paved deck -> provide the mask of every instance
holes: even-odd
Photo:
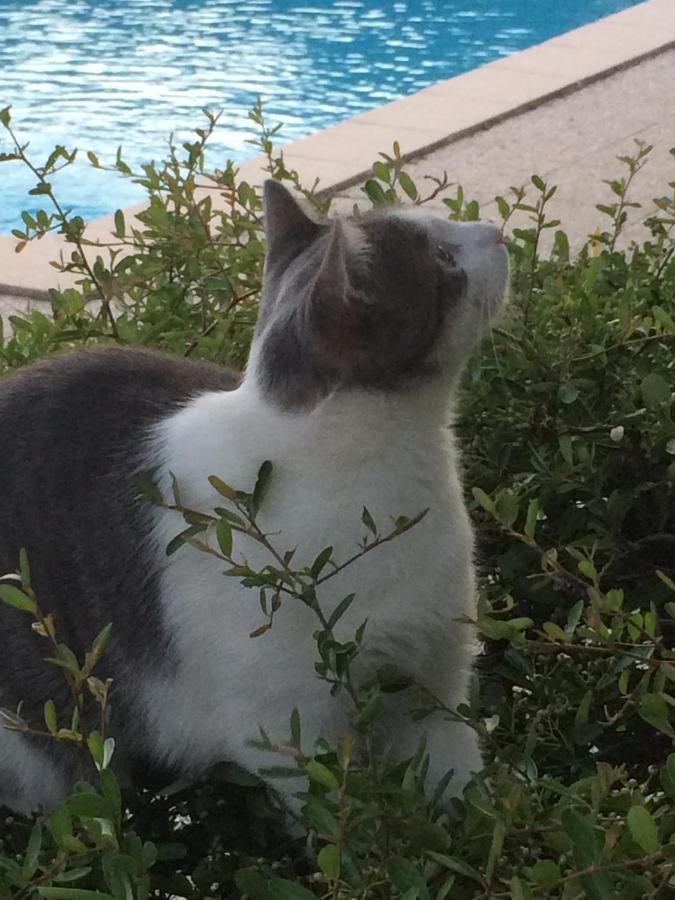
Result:
[[[484,215],[490,216],[494,196],[528,180],[533,171],[560,186],[551,213],[562,219],[574,242],[579,243],[602,222],[594,204],[612,198],[601,180],[622,174],[615,155],[632,151],[634,137],[655,144],[651,162],[636,178],[633,199],[645,203],[664,193],[673,177],[673,161],[668,152],[675,138],[675,0],[648,0],[634,7],[373,110],[286,146],[283,151],[288,165],[297,169],[306,183],[320,177],[322,188],[337,197],[337,207],[350,207],[362,196],[357,186],[369,173],[373,161],[397,139],[409,162],[407,169],[413,176],[440,175],[445,169],[451,181],[462,183],[468,196],[481,200]],[[49,235],[15,255],[13,237],[0,236],[0,311],[38,304],[48,288],[71,283],[48,264],[65,248],[60,236]],[[86,236],[103,240],[111,233],[112,217],[108,216],[89,224]],[[241,165],[242,176],[257,185],[264,178],[260,159],[251,159]],[[626,240],[639,234],[634,224],[625,231]]]
[[[627,172],[616,156],[634,154],[637,139],[654,146],[645,167],[635,176],[629,198],[644,205],[642,209],[631,209],[622,237],[622,244],[648,236],[642,222],[647,212],[654,212],[653,198],[669,194],[668,181],[675,181],[675,158],[669,152],[675,145],[675,49],[671,49],[523,114],[511,116],[499,123],[422,156],[405,167],[423,191],[425,174],[438,177],[447,172],[450,181],[463,185],[469,198],[477,199],[486,218],[497,217],[495,196],[508,194],[510,186],[528,184],[533,172],[559,188],[550,205],[550,218],[559,218],[573,245],[579,247],[598,226],[606,228],[609,220],[594,208],[597,203],[611,204],[616,199],[603,180],[618,178]],[[357,186],[338,193],[337,209],[351,209],[354,203],[363,203],[363,192]],[[440,197],[430,205],[440,212],[444,209]],[[515,215],[512,224],[523,226],[523,213]],[[446,195],[455,196],[451,188]]]

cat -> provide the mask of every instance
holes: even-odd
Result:
[[[113,631],[99,669],[113,680],[110,731],[117,738],[116,763],[131,782],[162,783],[194,775],[223,759],[253,772],[270,765],[270,754],[249,745],[261,725],[273,741],[287,742],[292,709],[299,708],[305,749],[320,735],[331,740],[351,730],[346,704],[314,675],[316,618],[302,604],[284,601],[268,634],[253,639],[248,636],[262,621],[256,593],[222,574],[224,563],[187,545],[167,557],[166,546],[185,526],[179,513],[141,500],[133,476],[152,470],[166,498],[175,474],[184,506],[206,511],[224,503],[207,479],[215,474],[237,488],[250,491],[264,459],[275,467],[258,523],[285,550],[298,547],[293,566],[307,565],[329,544],[336,562],[352,556],[364,531],[360,519],[364,504],[378,524],[429,509],[417,526],[354,563],[326,584],[320,599],[328,612],[351,591],[357,597],[336,627],[337,638],[347,639],[367,617],[359,678],[392,664],[453,707],[466,700],[474,650],[473,628],[456,620],[475,614],[472,530],[462,496],[456,451],[449,425],[453,393],[463,364],[487,323],[504,303],[508,279],[507,254],[499,228],[487,222],[453,223],[422,211],[387,208],[356,218],[316,219],[283,185],[270,179],[263,187],[267,247],[260,312],[244,377],[214,366],[140,349],[108,347],[54,356],[0,380],[0,416],[4,436],[0,465],[0,566],[15,571],[22,546],[28,553],[36,595],[55,621],[58,637],[81,658],[96,634],[110,621]],[[380,750],[411,757],[425,734],[430,788],[453,769],[450,793],[458,794],[482,760],[473,730],[436,713],[415,724],[406,692],[389,695],[380,732]],[[21,812],[55,806],[79,774],[73,747],[0,728],[0,804]],[[21,700],[24,717],[42,730],[42,708],[48,697],[66,709],[67,693],[60,670],[44,661],[46,641],[31,630],[29,616],[0,603],[0,706],[14,709]],[[236,533],[233,554],[243,554],[253,567],[271,562],[265,548]],[[300,785],[269,782],[290,803]]]

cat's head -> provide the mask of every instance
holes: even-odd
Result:
[[[265,227],[268,246],[262,302],[250,366],[267,399],[285,409],[307,409],[335,390],[404,391],[431,379],[452,380],[485,327],[497,313],[504,300],[508,277],[508,261],[500,230],[488,222],[455,223],[417,210],[386,209],[358,218],[337,218],[321,222],[313,219],[281,184],[270,179],[264,186]]]

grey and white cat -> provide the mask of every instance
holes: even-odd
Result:
[[[188,546],[167,557],[166,544],[185,526],[178,514],[138,500],[133,474],[153,469],[169,497],[169,472],[176,473],[184,505],[205,511],[223,503],[207,479],[214,473],[240,489],[250,489],[263,460],[272,460],[275,472],[258,522],[285,549],[298,547],[294,565],[308,564],[329,544],[338,562],[354,554],[362,530],[360,515],[364,503],[379,524],[429,508],[423,522],[327,581],[322,599],[326,610],[352,591],[357,597],[338,627],[345,636],[369,619],[359,668],[364,677],[392,662],[453,707],[465,700],[474,650],[471,628],[456,619],[474,613],[473,541],[457,471],[457,455],[448,426],[454,384],[470,349],[505,298],[508,266],[500,231],[489,223],[452,223],[431,215],[390,209],[358,219],[313,220],[280,184],[269,180],[264,193],[268,249],[263,300],[250,358],[243,381],[220,368],[137,349],[92,350],[53,357],[0,382],[3,447],[0,459],[0,567],[15,570],[20,548],[28,550],[36,593],[56,621],[59,638],[80,656],[108,621],[114,630],[100,670],[114,679],[111,731],[117,738],[118,760],[131,780],[164,780],[194,775],[216,761],[228,760],[254,772],[271,758],[247,743],[261,724],[273,740],[287,740],[291,710],[299,707],[306,747],[320,734],[331,740],[350,730],[344,704],[314,674],[316,620],[302,604],[284,603],[269,634],[252,640],[248,636],[261,622],[256,595],[222,573],[223,563]],[[73,750],[0,728],[0,804],[22,811],[57,804],[76,775]],[[14,708],[23,700],[23,715],[39,725],[46,698],[65,701],[63,679],[56,667],[42,661],[45,640],[32,632],[27,615],[0,604],[0,706]],[[386,709],[380,747],[411,756],[426,733],[430,784],[454,768],[451,790],[457,794],[482,761],[474,732],[439,716],[413,723],[404,691]],[[238,534],[233,548],[255,567],[270,562],[261,546]]]

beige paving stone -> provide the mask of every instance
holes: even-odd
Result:
[[[493,101],[485,97],[477,98],[455,95],[449,92],[436,94],[427,89],[416,94],[359,115],[355,117],[360,121],[375,125],[385,125],[396,130],[412,128],[427,131],[431,130],[440,131],[446,135],[474,127],[486,119],[503,111],[502,104],[498,101]]]
[[[576,247],[605,219],[595,208],[596,203],[612,203],[612,196],[602,180],[620,176],[624,169],[615,157],[633,152],[636,138],[655,146],[648,164],[636,177],[632,196],[650,210],[653,198],[666,192],[668,180],[675,180],[675,160],[668,151],[675,145],[675,92],[665,89],[675,68],[675,50],[671,50],[564,97],[517,116],[511,117],[478,133],[459,140],[409,163],[405,168],[423,190],[423,175],[441,176],[445,170],[451,180],[462,184],[468,197],[479,199],[484,216],[496,215],[495,195],[507,193],[510,185],[526,184],[534,172],[559,186],[551,205],[551,215],[560,218]],[[342,191],[336,209],[351,210],[354,201],[366,208],[367,204],[358,188]],[[639,215],[632,213],[624,235],[626,241],[640,234]],[[441,213],[442,203],[434,206]]]
[[[360,117],[356,117],[296,142],[286,150],[285,155],[288,159],[297,158],[308,158],[339,163],[351,167],[352,174],[371,165],[375,148],[384,145],[388,147],[397,139],[400,144],[402,153],[406,154],[444,139],[447,135],[447,131],[439,123],[429,122],[427,127],[423,129],[369,122]]]
[[[504,58],[485,65],[464,74],[459,78],[441,82],[426,89],[430,97],[442,97],[458,103],[468,100],[488,103],[493,113],[503,114],[555,92],[559,91],[569,85],[569,76],[553,72],[537,72],[521,70],[508,64],[510,58]]]
[[[636,30],[651,30],[661,35],[672,34],[675,29],[675,4],[670,0],[649,0],[651,2],[638,4],[608,18],[612,25],[618,24]]]
[[[597,75],[610,68],[621,65],[649,49],[653,42],[646,37],[643,50],[637,50],[634,45],[636,41],[627,29],[613,29],[612,34],[625,35],[625,41],[612,41],[609,35],[605,41],[598,41],[593,47],[572,42],[568,44],[550,41],[524,52],[517,53],[503,60],[506,68],[526,74],[533,74],[549,76],[553,73],[565,82],[583,81]]]

